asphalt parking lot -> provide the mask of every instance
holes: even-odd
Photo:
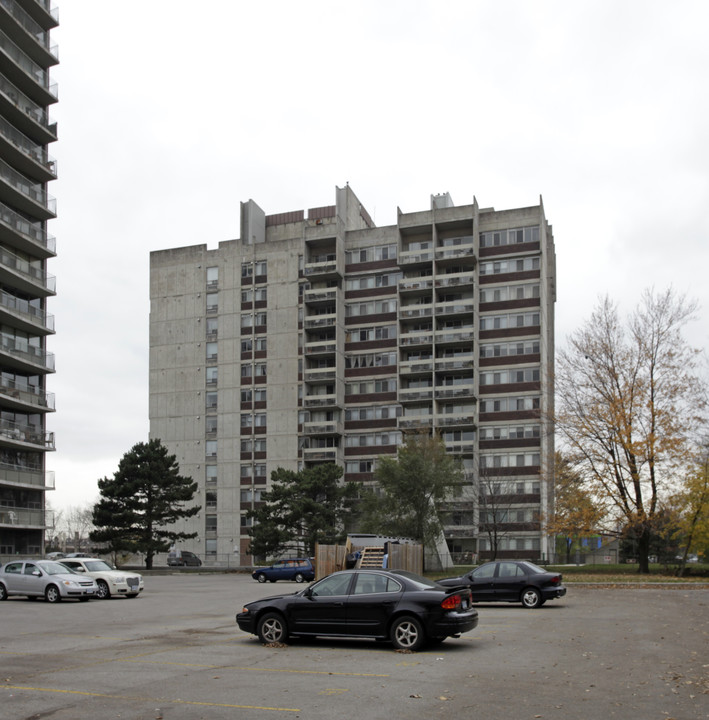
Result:
[[[551,718],[582,720],[706,720],[709,716],[709,589],[603,589],[570,587],[567,596],[534,611],[507,604],[478,606],[481,621],[474,631],[417,654],[395,652],[389,644],[360,641],[317,640],[270,648],[238,629],[233,618],[243,603],[270,594],[301,589],[294,583],[260,585],[244,574],[176,574],[147,577],[143,596],[82,603],[67,601],[56,605],[13,598],[0,604],[0,716],[5,720],[48,718],[55,720],[109,719],[158,720],[307,718],[311,720],[481,717],[491,720]]]

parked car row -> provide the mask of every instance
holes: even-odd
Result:
[[[72,557],[59,560],[19,560],[6,563],[0,570],[0,601],[5,600],[11,595],[25,596],[33,600],[42,596],[49,604],[72,598],[84,602],[93,598],[107,599],[113,596],[137,597],[144,589],[142,574],[118,570],[112,567],[103,560],[96,558]]]

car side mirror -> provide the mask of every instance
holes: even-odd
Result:
[[[308,586],[303,592],[303,597],[305,597],[311,599],[313,595],[312,586]]]
[[[32,575],[34,576],[41,577],[42,574],[40,570],[38,569],[36,569],[32,571]]]

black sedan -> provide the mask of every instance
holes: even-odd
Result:
[[[478,611],[473,608],[470,591],[466,588],[447,588],[416,574],[401,570],[383,570],[361,569],[336,572],[296,593],[269,597],[247,604],[235,618],[240,630],[257,635],[263,643],[283,643],[294,636],[360,637],[391,641],[397,649],[418,650],[426,641],[435,642],[474,629],[478,622]]]
[[[549,572],[528,561],[511,561],[505,560],[485,563],[465,575],[437,580],[439,584],[449,587],[467,586],[471,589],[474,602],[521,602],[525,608],[538,608],[548,600],[563,597],[567,592],[562,583],[562,574],[553,572]]]

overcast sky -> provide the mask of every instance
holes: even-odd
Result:
[[[57,276],[58,296],[50,302],[58,333],[48,341],[58,367],[48,389],[56,394],[57,412],[48,419],[58,450],[47,459],[58,489],[48,497],[54,508],[85,505],[97,499],[96,480],[114,474],[120,457],[136,443],[148,439],[149,251],[205,243],[210,247],[239,236],[239,202],[254,199],[268,214],[335,204],[335,188],[348,182],[378,225],[395,224],[397,206],[405,213],[429,209],[431,193],[450,192],[455,203],[503,209],[537,204],[541,195],[554,232],[557,256],[557,346],[590,315],[600,296],[608,294],[629,312],[646,287],[673,288],[699,301],[701,315],[690,331],[693,344],[708,347],[709,189],[708,3],[703,0],[479,1],[242,2],[238,0],[56,0],[61,24],[53,33],[61,61],[51,76],[58,82],[60,102],[51,108],[61,139],[49,149],[59,163],[60,179],[49,186],[58,203],[58,219],[49,223],[59,251],[48,270]]]

